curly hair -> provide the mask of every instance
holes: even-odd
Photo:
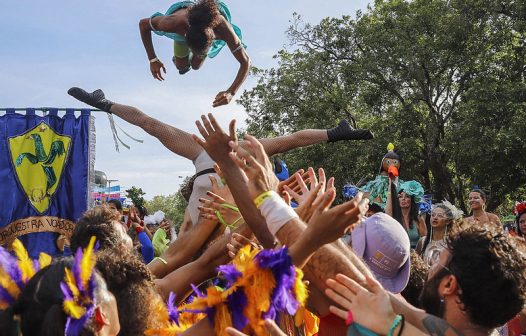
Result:
[[[420,257],[417,253],[413,250],[410,255],[410,265],[411,263],[410,275],[408,283],[404,290],[401,293],[407,302],[416,307],[421,308],[419,297],[422,290],[427,279],[427,275],[429,267]]]
[[[188,16],[189,27],[186,36],[187,43],[191,50],[200,57],[204,57],[207,51],[210,47],[215,37],[213,30],[220,22],[221,16],[218,6],[215,0],[200,0],[189,9]]]
[[[459,298],[472,322],[480,326],[488,328],[494,328],[507,322],[520,311],[524,305],[526,297],[526,257],[522,240],[505,234],[501,229],[487,225],[482,227],[473,227],[453,233],[446,238],[447,247],[452,256],[449,265],[451,272],[457,279],[460,289]]]
[[[86,211],[78,221],[73,231],[70,243],[72,251],[76,251],[78,247],[85,248],[89,243],[90,238],[95,235],[100,249],[113,248],[119,246],[122,240],[121,237],[113,225],[113,221],[119,221],[120,215],[107,206],[103,205]]]
[[[97,268],[107,284],[109,291],[112,292],[116,299],[119,313],[119,318],[121,329],[119,335],[144,335],[146,330],[152,328],[157,328],[161,326],[160,317],[157,313],[156,306],[162,302],[159,296],[155,291],[153,281],[153,276],[142,261],[135,254],[125,249],[115,250],[100,251],[97,255]]]

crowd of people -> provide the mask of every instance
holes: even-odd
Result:
[[[275,165],[269,158],[261,141],[249,135],[237,140],[234,120],[225,133],[211,114],[196,122],[201,137],[193,136],[196,142],[215,164],[215,174],[207,176],[210,188],[198,200],[198,218],[193,220],[188,209],[182,226],[176,238],[172,239],[171,224],[165,220],[152,226],[144,224],[144,210],[131,210],[128,223],[123,222],[122,206],[117,200],[88,210],[79,220],[63,255],[36,267],[18,246],[14,256],[2,248],[0,280],[2,334],[17,335],[238,335],[424,335],[466,334],[487,335],[498,331],[505,335],[519,335],[526,331],[526,247],[523,237],[526,232],[526,203],[517,203],[516,210],[517,236],[505,232],[495,215],[485,212],[485,194],[477,188],[469,194],[472,216],[463,218],[461,211],[448,201],[432,204],[428,210],[413,216],[403,208],[411,208],[413,188],[399,188],[396,177],[387,175],[389,193],[397,193],[397,200],[383,210],[367,192],[359,192],[343,204],[333,205],[336,195],[333,178],[328,178],[323,169],[308,168],[278,179]],[[418,227],[421,216],[424,224],[414,249],[411,243],[411,225]],[[158,233],[163,231],[162,248],[153,249]],[[189,188],[194,194],[202,187],[195,184]],[[341,239],[346,233],[352,237],[347,244]],[[403,215],[397,220],[392,214],[398,211]]]
[[[516,234],[504,230],[498,216],[486,211],[487,195],[477,186],[469,193],[470,217],[447,200],[433,200],[416,180],[400,180],[401,159],[390,143],[375,179],[358,186],[348,186],[344,202],[338,204],[334,178],[327,177],[324,168],[306,167],[290,175],[285,164],[272,156],[300,147],[339,141],[370,140],[374,133],[344,120],[332,129],[310,129],[275,138],[257,139],[249,134],[238,140],[234,119],[224,131],[211,113],[196,122],[198,134],[191,134],[153,118],[134,107],[109,101],[101,89],[90,93],[76,86],[68,91],[71,96],[91,106],[116,115],[157,138],[169,151],[193,161],[197,173],[180,189],[188,204],[178,233],[167,218],[150,219],[143,207],[134,207],[125,221],[121,202],[113,201],[88,209],[77,222],[71,237],[61,236],[57,241],[63,256],[42,255],[38,261],[31,260],[18,239],[9,247],[0,247],[0,335],[8,335],[296,335],[336,336],[341,335],[489,335],[516,336],[526,333],[526,202],[517,203],[514,210]],[[166,69],[154,52],[151,32],[174,40],[174,63],[180,74],[199,68],[207,57],[214,57],[226,44],[241,66],[231,86],[215,96],[213,107],[228,104],[247,76],[250,64],[238,27],[232,24],[229,10],[220,0],[184,1],[140,21],[141,36],[154,78],[162,80]]]

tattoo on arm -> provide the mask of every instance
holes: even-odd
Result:
[[[437,317],[430,315],[426,315],[422,321],[422,324],[426,332],[433,336],[443,336],[447,335],[456,336],[463,336],[463,333],[460,332],[447,323],[446,321]]]

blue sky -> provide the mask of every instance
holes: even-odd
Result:
[[[51,106],[62,107],[84,107],[66,94],[67,89],[72,86],[79,86],[90,90],[102,88],[111,100],[136,106],[151,116],[189,132],[196,132],[194,121],[202,114],[212,111],[224,125],[233,117],[242,122],[246,116],[242,107],[233,102],[228,106],[212,109],[211,103],[216,93],[229,87],[238,69],[238,64],[226,48],[216,58],[207,60],[202,69],[180,76],[171,62],[171,43],[167,38],[154,37],[154,44],[158,56],[168,69],[165,82],[157,82],[150,75],[148,61],[139,36],[138,20],[157,11],[163,12],[173,3],[168,1],[127,1],[119,0],[63,1],[53,0],[39,1],[18,0],[0,2],[0,37],[1,41],[0,64],[0,106],[5,107]],[[176,192],[183,177],[194,174],[194,168],[190,161],[172,154],[157,140],[140,129],[116,118],[117,123],[131,135],[144,140],[143,144],[125,140],[132,148],[128,150],[121,147],[120,154],[115,151],[106,114],[96,113],[97,139],[96,169],[106,172],[108,178],[117,179],[123,187],[138,186],[146,192],[146,198]],[[304,0],[262,1],[227,1],[232,15],[232,21],[242,29],[252,63],[259,68],[268,68],[276,64],[272,56],[287,43],[285,32],[295,11],[307,22],[315,24],[327,16],[353,15],[357,10],[366,8],[368,1],[329,0],[319,1]],[[254,85],[256,78],[248,78],[238,94]]]

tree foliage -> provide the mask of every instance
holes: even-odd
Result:
[[[177,233],[184,217],[184,212],[187,205],[186,201],[179,192],[177,192],[167,196],[163,195],[159,195],[154,197],[149,201],[146,202],[146,206],[150,214],[152,214],[159,210],[163,211],[165,213],[165,217],[173,222]]]
[[[133,186],[129,189],[125,190],[127,194],[126,197],[131,199],[132,203],[137,207],[141,207],[145,205],[145,201],[144,197],[145,193],[142,189],[143,188],[138,188],[134,186]]]
[[[163,195],[154,196],[150,201],[146,201],[145,207],[146,206],[150,214],[152,214],[159,210],[164,211],[166,218],[172,221],[177,232],[179,232],[179,229],[183,221],[184,217],[185,210],[188,204],[182,195],[180,191],[174,193],[167,196]],[[186,177],[183,181],[181,185],[182,186],[186,185],[191,177]]]
[[[493,209],[513,198],[526,182],[526,161],[524,141],[526,113],[525,51],[526,25],[526,4],[511,0],[376,0],[373,7],[357,13],[356,17],[326,18],[316,25],[304,23],[299,15],[295,15],[287,33],[293,47],[277,52],[278,67],[253,71],[260,79],[254,88],[244,93],[240,100],[248,114],[248,131],[259,136],[273,136],[308,128],[326,128],[334,126],[338,120],[355,116],[361,128],[371,128],[377,137],[372,141],[328,144],[294,151],[285,156],[289,167],[323,166],[336,178],[339,186],[348,181],[355,182],[375,176],[388,141],[395,143],[402,158],[401,178],[419,180],[436,200],[447,199],[465,208],[464,200],[469,189],[476,184],[490,193],[489,210]]]

